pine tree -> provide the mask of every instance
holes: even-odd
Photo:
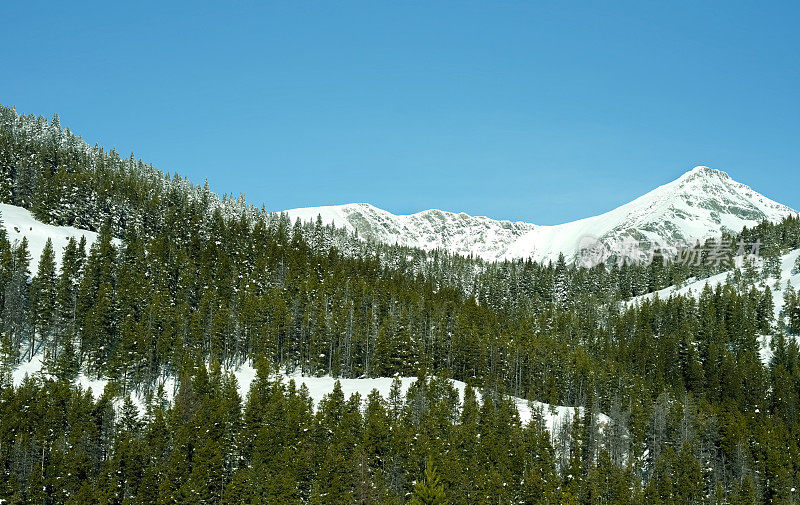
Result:
[[[435,467],[431,456],[427,457],[424,475],[424,479],[415,483],[410,505],[444,505],[446,502],[446,494]]]
[[[17,247],[12,250],[10,269],[11,274],[3,297],[4,302],[2,315],[3,331],[8,340],[6,348],[6,352],[17,356],[21,355],[21,346],[29,332],[27,312],[28,305],[29,291],[27,282],[29,258],[26,238],[24,238]],[[28,350],[28,358],[32,357],[33,348]]]
[[[33,340],[37,333],[48,354],[56,353],[53,339],[57,323],[55,306],[54,302],[56,298],[56,281],[57,283],[55,257],[51,239],[48,237],[39,261],[37,274],[33,279],[30,286],[31,350],[32,355],[36,348]]]

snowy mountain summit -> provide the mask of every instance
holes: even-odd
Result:
[[[541,226],[524,222],[502,221],[436,210],[429,210],[409,215],[395,215],[365,203],[294,209],[286,211],[292,220],[315,221],[320,215],[322,222],[356,232],[364,239],[422,248],[426,250],[442,249],[462,255],[473,255],[488,260],[528,258],[538,261],[555,261],[561,253],[570,261],[574,261],[580,251],[588,246],[599,245],[607,251],[617,251],[633,243],[643,244],[645,248],[677,248],[694,245],[697,241],[720,236],[724,232],[734,233],[765,220],[777,222],[789,215],[798,215],[797,211],[769,199],[746,186],[733,180],[724,172],[699,165],[672,182],[661,186],[630,202],[604,214],[554,226]]]

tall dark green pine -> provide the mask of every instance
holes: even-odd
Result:
[[[6,285],[3,300],[2,322],[4,339],[8,340],[6,352],[11,354],[17,358],[22,357],[21,347],[29,332],[28,319],[27,315],[29,292],[27,279],[29,275],[28,267],[30,259],[27,238],[23,238],[21,242],[11,251],[9,269],[10,267],[10,278]],[[28,349],[27,358],[31,358],[33,349]]]
[[[54,335],[57,328],[56,311],[55,305],[57,276],[55,258],[52,242],[48,237],[41,255],[36,276],[31,280],[30,288],[31,345],[32,352],[36,351],[35,339],[38,334],[40,345],[44,347],[46,355],[51,356],[56,354]]]

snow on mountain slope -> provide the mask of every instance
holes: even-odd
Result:
[[[51,238],[57,262],[59,264],[64,249],[70,238],[74,237],[79,241],[81,236],[86,237],[87,247],[95,241],[98,233],[67,226],[56,226],[43,223],[39,221],[25,208],[0,203],[0,220],[6,231],[8,239],[12,243],[21,241],[23,237],[27,237],[31,260],[29,269],[34,275],[37,270],[39,260],[47,239]]]
[[[764,265],[763,258],[756,263],[756,269],[762,274],[762,280],[757,285],[761,290],[768,286],[772,291],[775,314],[777,318],[784,304],[784,292],[788,281],[795,290],[800,284],[800,271],[796,271],[795,266],[797,259],[800,254],[800,249],[796,249],[780,257],[780,278],[763,274]],[[645,300],[652,300],[656,295],[661,299],[667,299],[672,296],[690,296],[699,297],[706,285],[713,289],[726,283],[734,271],[730,270],[706,278],[689,282],[679,286],[671,286],[655,292],[635,297],[626,302],[629,305],[639,303]]]
[[[749,187],[732,180],[726,173],[706,167],[696,167],[676,180],[657,188],[627,204],[601,215],[553,227],[538,227],[516,244],[509,252],[509,257],[533,256],[543,260],[556,259],[559,253],[573,254],[583,237],[594,237],[613,249],[626,241],[642,242],[676,248],[693,244],[697,241],[719,236],[724,232],[736,233],[745,227],[751,227],[764,220],[777,221],[796,212],[755,192]]]
[[[345,399],[357,393],[361,396],[362,401],[366,402],[368,395],[375,389],[385,399],[389,398],[394,377],[360,378],[356,379],[336,378],[329,376],[318,377],[284,373],[280,377],[283,382],[294,381],[298,388],[303,383],[308,390],[310,397],[315,407],[327,395],[333,391],[335,383],[339,380]],[[510,396],[517,409],[522,423],[527,425],[533,418],[537,412],[551,435],[562,425],[573,418],[577,407],[557,406]],[[34,358],[18,365],[11,373],[12,384],[17,387],[21,385],[26,377],[34,377],[46,375],[43,370],[42,355],[37,354]],[[256,370],[248,364],[244,364],[232,371],[237,380],[239,395],[245,399],[256,376]],[[81,372],[74,382],[85,390],[91,389],[94,397],[99,399],[109,381],[105,379],[91,379]],[[401,394],[404,399],[410,387],[417,379],[416,377],[399,377],[401,384]],[[175,378],[168,378],[163,385],[168,401],[172,402],[175,385]],[[451,380],[451,384],[458,391],[460,400],[463,401],[466,385],[463,381]],[[143,398],[134,393],[130,398],[143,414],[146,411]],[[599,414],[597,421],[600,427],[610,424],[610,418],[604,414]],[[481,400],[480,391],[476,391],[477,399]]]
[[[410,215],[395,215],[367,204],[360,204],[294,209],[286,211],[292,220],[313,221],[320,215],[324,223],[356,231],[362,238],[431,250],[439,248],[463,255],[471,254],[489,260],[529,258],[540,261],[555,261],[562,252],[569,261],[573,260],[586,239],[597,240],[610,250],[617,250],[631,241],[675,249],[728,232],[734,233],[765,220],[777,221],[797,212],[763,196],[744,185],[732,180],[726,173],[702,166],[693,169],[674,181],[659,187],[629,203],[601,215],[555,226],[540,226],[523,222],[498,221],[487,218],[430,210]]]
[[[393,377],[364,378],[352,379],[334,378],[330,376],[314,377],[291,374],[282,376],[285,381],[294,380],[296,385],[305,384],[309,391],[310,396],[315,405],[326,395],[333,391],[335,381],[339,381],[345,398],[349,398],[353,394],[358,393],[364,401],[372,390],[377,390],[384,399],[389,398]],[[527,424],[533,419],[534,411],[540,412],[545,425],[552,435],[555,428],[573,417],[577,407],[555,406],[540,402],[530,401],[517,397],[509,396],[516,406],[523,424]],[[244,364],[234,372],[240,387],[240,394],[246,394],[255,375],[255,370]],[[399,377],[401,384],[401,393],[404,398],[410,387],[417,379],[416,377]],[[459,398],[463,401],[466,383],[456,380],[449,380],[459,394]],[[611,419],[600,413],[598,421],[600,425],[609,424]],[[477,398],[481,399],[480,391],[476,391]]]
[[[443,249],[462,255],[474,255],[490,260],[504,256],[510,246],[537,227],[532,224],[521,222],[499,221],[484,217],[475,217],[462,213],[458,214],[433,209],[409,215],[395,215],[366,203],[294,209],[286,211],[292,221],[297,220],[315,222],[319,215],[324,223],[358,233],[361,238],[389,244],[396,244],[421,248],[426,250]]]
[[[772,294],[774,306],[774,318],[779,318],[784,305],[785,295],[787,284],[796,290],[800,283],[800,272],[796,268],[797,261],[800,256],[800,248],[783,255],[780,259],[780,277],[764,274],[764,263],[762,259],[757,262],[756,267],[762,279],[758,284],[759,289],[770,289]],[[645,300],[651,300],[656,296],[660,299],[667,299],[673,296],[686,296],[698,298],[707,285],[713,290],[720,285],[726,284],[733,273],[732,269],[704,279],[691,281],[680,286],[671,286],[656,292],[643,295],[633,298],[625,303],[626,307],[638,304]],[[771,337],[763,334],[760,338],[761,348],[760,352],[763,363],[768,363],[772,355],[770,345]]]

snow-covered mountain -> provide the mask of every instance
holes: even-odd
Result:
[[[292,220],[315,221],[319,215],[323,222],[357,232],[361,238],[387,243],[418,247],[426,250],[443,249],[462,255],[473,255],[489,260],[497,260],[529,257],[538,261],[555,261],[562,252],[569,261],[575,260],[578,250],[601,243],[605,250],[615,252],[634,242],[663,248],[693,245],[696,241],[719,236],[724,232],[736,232],[765,220],[778,221],[797,212],[765,197],[743,184],[734,181],[724,172],[699,165],[676,180],[661,186],[630,202],[604,214],[554,226],[541,226],[524,222],[502,221],[436,210],[429,210],[409,215],[395,215],[365,203],[294,209],[286,211]]]

